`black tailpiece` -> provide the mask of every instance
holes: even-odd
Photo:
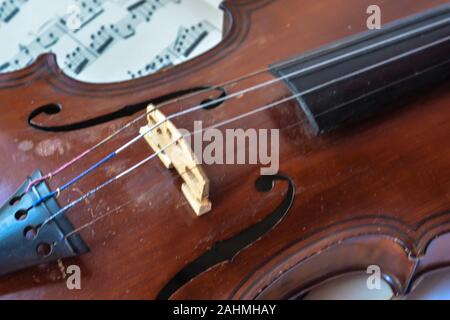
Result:
[[[0,276],[28,267],[61,259],[80,255],[89,251],[89,249],[82,239],[76,234],[65,237],[74,230],[72,225],[65,216],[61,214],[38,230],[38,226],[58,211],[60,207],[54,197],[38,206],[27,211],[37,199],[50,193],[50,189],[44,181],[25,192],[30,181],[41,177],[41,171],[35,171],[6,203],[0,208]]]

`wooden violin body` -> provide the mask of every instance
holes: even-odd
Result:
[[[259,187],[260,171],[256,165],[209,165],[203,167],[210,180],[210,196],[214,209],[200,218],[193,214],[180,191],[179,178],[155,160],[134,174],[100,192],[65,214],[75,226],[81,226],[109,211],[109,216],[79,232],[91,251],[78,257],[25,269],[0,278],[0,298],[70,299],[99,298],[262,299],[299,297],[318,284],[347,273],[365,271],[369,265],[378,265],[396,295],[406,295],[425,274],[450,265],[450,86],[444,84],[418,98],[395,102],[399,108],[393,112],[319,136],[315,135],[306,117],[295,100],[235,122],[233,128],[280,128],[280,174],[272,177],[273,188]],[[198,58],[160,73],[128,82],[101,85],[81,83],[67,77],[58,69],[54,55],[44,55],[26,69],[0,76],[0,146],[0,199],[5,202],[36,168],[48,173],[58,164],[68,161],[126,123],[129,117],[73,130],[45,131],[31,127],[27,120],[32,112],[42,106],[61,106],[51,114],[40,113],[33,121],[59,127],[112,112],[124,106],[148,101],[188,88],[214,85],[271,65],[366,30],[367,6],[378,3],[386,23],[447,3],[442,0],[398,0],[394,1],[338,0],[310,1],[303,0],[251,1],[225,1],[226,29],[224,40],[216,47]],[[290,95],[288,87],[281,82],[266,89],[228,100],[216,108],[200,111],[174,121],[179,127],[189,127],[194,119],[213,124]],[[60,196],[59,202],[66,203],[144,158],[150,151],[144,140]],[[250,244],[227,256],[214,257],[210,249],[274,215],[280,220]],[[137,134],[139,127],[133,127],[108,145],[50,181],[50,186],[58,185],[74,176],[78,167],[84,167]],[[79,265],[82,272],[82,290],[67,290],[65,267]],[[194,261],[206,255],[211,264],[199,272],[184,272],[180,286],[173,279]],[[275,78],[271,71],[237,84],[233,91]],[[166,297],[160,293],[169,284],[174,286]],[[200,102],[195,97],[188,100],[190,105]],[[164,108],[168,113],[182,106]]]

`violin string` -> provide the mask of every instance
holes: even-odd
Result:
[[[174,140],[162,147],[156,152],[153,153],[146,158],[135,164],[134,165],[90,190],[86,193],[68,204],[49,217],[37,228],[40,229],[60,215],[104,188],[110,184],[126,176],[131,173],[163,152],[168,148],[177,143],[180,139],[203,132],[203,131],[219,127],[252,115],[269,109],[300,97],[304,93],[299,93],[274,102],[237,116],[223,121],[208,127],[196,130],[185,134]]]
[[[52,197],[57,196],[63,191],[76,182],[125,150],[134,144],[146,135],[150,133],[167,121],[196,111],[204,107],[204,103],[196,106],[174,113],[144,130],[136,136],[111,153],[65,184],[44,196],[43,196],[38,199],[31,205],[30,209],[39,205]],[[395,61],[399,59],[422,51],[438,44],[440,44],[449,40],[450,36],[449,36],[428,44],[395,56],[380,62],[326,82],[302,92],[301,95],[305,95],[328,86],[337,82],[344,80]],[[258,86],[264,86],[265,82],[257,85]],[[253,87],[250,87],[245,90],[251,91]],[[297,96],[296,94],[291,97]]]
[[[94,188],[79,198],[73,201],[45,220],[41,226],[43,226],[61,214],[94,194],[115,181],[126,176],[161,153],[174,144],[180,139],[199,133],[209,129],[220,127],[225,125],[280,105],[286,102],[296,99],[340,81],[344,80],[395,61],[399,58],[405,57],[412,54],[417,53],[436,45],[450,40],[450,36],[438,40],[431,43],[414,49],[378,63],[337,78],[316,86],[304,91],[290,96],[239,115],[225,120],[209,127],[191,132],[184,135],[167,144],[151,155],[127,169]],[[136,142],[138,137],[142,137],[149,133],[158,126],[157,122],[156,124],[148,128],[117,150],[122,150]],[[178,114],[186,114],[190,112],[194,112],[198,106],[178,112],[171,115],[161,122],[162,123],[178,116]]]
[[[385,40],[353,51],[299,70],[293,72],[246,89],[237,92],[233,94],[198,105],[196,110],[217,104],[240,96],[251,91],[260,89],[267,86],[316,69],[338,61],[342,59],[347,58],[395,41],[446,23],[450,21],[450,17],[433,23],[395,36]],[[149,110],[122,127],[92,147],[86,150],[76,157],[54,171],[38,179],[31,181],[26,190],[28,191],[31,187],[58,174],[109,141],[128,128],[149,114]],[[258,75],[275,68],[279,68],[297,61],[303,57],[297,57],[297,58],[279,63],[270,68],[264,68],[251,73],[198,92],[193,93],[190,95],[176,99],[167,101],[166,103],[161,104],[158,108],[186,99],[211,90],[215,90],[225,86],[231,85]],[[110,153],[106,158],[101,160],[85,173],[80,175],[79,178],[84,176],[114,156]],[[62,187],[53,194],[37,204],[39,204],[51,197],[56,195],[64,189]],[[72,179],[71,184],[78,180],[79,179]]]
[[[64,237],[64,239],[68,239],[73,235],[80,232],[85,229],[95,224],[99,221],[115,213],[118,213],[120,210],[134,201],[134,199],[131,199],[123,203],[112,209],[108,209],[103,213],[95,217],[91,220],[67,233]],[[301,119],[279,130],[285,130],[291,128],[300,124],[305,120]],[[191,168],[187,168],[183,171],[177,175],[171,178],[173,181],[187,174]],[[140,195],[146,195],[151,193],[154,189],[147,189]]]
[[[35,179],[29,183],[25,191],[26,193],[34,186],[43,181],[48,180],[54,177],[86,156],[107,143],[124,131],[132,126],[147,116],[150,112],[146,111],[145,113],[136,117],[103,139],[93,146],[87,149],[74,158],[64,164],[53,171],[39,178]],[[200,95],[209,91],[219,90],[223,88],[227,88],[229,86],[233,86],[238,83],[263,73],[269,70],[269,68],[264,68],[232,79],[214,86],[210,86],[201,90],[190,93],[176,98],[170,99],[158,105],[155,109],[160,109],[166,106],[180,102]]]

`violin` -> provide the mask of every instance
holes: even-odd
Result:
[[[397,297],[407,296],[428,273],[450,266],[450,107],[450,4],[443,0],[325,0],[321,1],[225,0],[222,5],[225,15],[223,41],[213,49],[187,62],[141,78],[106,84],[82,83],[62,73],[53,54],[44,54],[28,67],[0,75],[0,147],[0,201],[0,297],[4,299],[298,299],[323,282],[351,273],[365,273],[369,266],[376,266]],[[267,138],[266,152],[238,157],[239,148],[234,145],[224,151],[235,156],[230,162],[212,142],[235,129],[243,133],[244,146],[253,147],[252,132]],[[370,27],[370,6],[380,8],[382,25]],[[67,286],[76,272],[80,274],[80,287]],[[214,161],[197,159],[208,150]]]

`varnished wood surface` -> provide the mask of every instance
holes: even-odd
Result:
[[[280,128],[280,171],[294,180],[296,187],[294,204],[280,224],[261,239],[242,251],[231,261],[217,266],[194,279],[175,294],[174,298],[245,298],[286,298],[298,294],[328,278],[348,272],[363,271],[370,263],[379,265],[397,295],[405,294],[424,273],[450,264],[450,254],[447,233],[450,229],[450,87],[446,85],[406,104],[399,100],[397,112],[319,138],[312,135],[305,118],[294,102],[234,123],[229,127],[256,128]],[[98,85],[80,83],[64,76],[57,67],[53,56],[44,56],[25,70],[0,76],[0,168],[0,199],[5,200],[37,168],[47,172],[76,155],[125,123],[126,119],[78,131],[59,133],[37,131],[28,125],[27,118],[30,112],[40,105],[57,102],[62,105],[61,113],[39,120],[48,124],[74,122],[181,89],[201,85],[213,85],[253,71],[366,29],[366,9],[369,4],[381,5],[384,23],[448,2],[440,0],[328,0],[318,1],[298,0],[226,1],[228,33],[218,47],[194,60],[159,74],[125,83]],[[82,290],[67,290],[60,267],[56,264],[31,268],[0,279],[0,298],[78,299],[85,298],[154,298],[162,287],[181,269],[218,241],[232,236],[271,213],[284,198],[287,183],[278,183],[270,193],[259,193],[253,185],[259,174],[258,166],[211,165],[204,168],[211,181],[212,212],[200,218],[194,215],[179,190],[181,180],[154,160],[133,175],[99,193],[68,213],[70,220],[78,227],[109,210],[120,209],[106,219],[82,231],[81,235],[91,248],[91,253],[61,264],[79,264],[82,271]],[[215,109],[202,111],[175,121],[179,127],[190,128],[193,119],[203,120],[205,126],[237,115],[290,94],[282,83],[231,101]],[[66,203],[94,186],[147,156],[151,150],[142,142],[81,182],[61,197],[60,202]],[[53,187],[67,180],[115,147],[138,133],[138,125],[114,142],[51,181]],[[268,73],[232,87],[232,92],[273,77]],[[164,109],[169,113],[190,106],[183,104]]]

